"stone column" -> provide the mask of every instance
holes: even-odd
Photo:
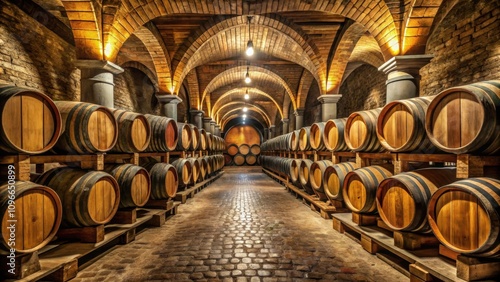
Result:
[[[289,119],[285,118],[282,119],[283,132],[281,133],[286,134],[288,133],[289,125]]]
[[[76,62],[76,66],[81,70],[81,101],[101,105],[110,108],[114,108],[114,75],[121,73],[124,71],[121,67],[111,62],[103,60],[80,60]]]
[[[318,99],[322,105],[321,104],[322,112],[322,121],[325,122],[329,120],[329,119],[333,119],[337,118],[337,104],[340,99],[343,96],[339,94],[329,94],[325,95],[321,95]]]
[[[275,136],[275,125],[271,125],[269,128],[269,139],[274,138]]]
[[[190,110],[191,118],[191,123],[195,125],[197,128],[202,129],[203,127],[203,116],[204,112],[200,110]]]
[[[215,135],[220,137],[221,135],[220,130],[220,126],[221,125],[215,124]]]
[[[177,122],[177,105],[182,102],[182,98],[181,100],[177,95],[156,94],[157,98],[161,104],[161,114],[165,116],[173,119]]]
[[[212,120],[210,123],[210,132],[215,135],[215,126],[216,122]]]
[[[264,134],[263,138],[264,136],[264,141],[269,140],[268,135],[269,137],[268,133],[268,129],[266,128],[264,128]]]
[[[203,128],[204,128],[206,132],[211,132],[209,133],[213,132],[211,130],[211,124],[210,126],[212,119],[209,117],[204,117],[203,120]]]
[[[303,127],[303,121],[304,109],[297,109],[294,113],[296,117],[296,125],[295,129],[297,130]]]
[[[386,93],[386,104],[395,100],[406,99],[419,96],[419,92],[420,76],[419,72],[422,67],[428,64],[433,57],[433,55],[426,55],[412,55],[396,56],[392,58],[379,67],[379,71],[384,72],[388,77],[386,84],[387,88]]]

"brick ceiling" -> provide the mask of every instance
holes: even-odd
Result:
[[[105,59],[122,64],[139,63],[156,75],[159,92],[177,94],[182,85],[189,91],[189,107],[203,110],[221,125],[231,118],[242,114],[240,110],[246,103],[256,105],[252,115],[267,127],[296,109],[304,107],[312,84],[317,84],[321,95],[336,93],[345,77],[357,67],[363,64],[369,64],[377,67],[395,55],[424,53],[427,39],[432,30],[434,18],[439,11],[442,0],[316,0],[201,0],[197,1],[177,0],[33,0],[72,28],[79,59]],[[247,58],[244,53],[249,39],[253,41],[256,51],[253,57]],[[249,66],[252,83],[248,85],[242,81]],[[249,102],[244,100],[243,96],[248,88],[250,96]],[[248,25],[248,15],[253,17]]]

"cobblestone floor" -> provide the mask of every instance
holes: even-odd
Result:
[[[363,250],[359,244],[332,229],[331,220],[324,220],[271,179],[261,172],[260,168],[225,168],[226,173],[222,177],[179,208],[179,213],[168,221],[163,227],[148,229],[137,236],[135,241],[115,249],[79,273],[73,281],[251,281],[407,281],[407,278],[374,256]]]

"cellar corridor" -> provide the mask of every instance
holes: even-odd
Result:
[[[149,229],[137,235],[135,241],[117,248],[79,272],[77,278],[71,281],[174,281],[405,281],[407,278],[376,257],[368,254],[361,246],[345,236],[332,229],[331,221],[323,219],[304,205],[261,171],[260,167],[226,167],[222,177],[179,208],[178,214],[169,220],[162,227]]]

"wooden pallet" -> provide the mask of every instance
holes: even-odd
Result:
[[[493,260],[472,258],[459,255],[456,262],[447,258],[440,256],[437,248],[413,250],[406,250],[395,246],[395,242],[391,235],[388,231],[377,226],[359,226],[353,222],[349,213],[339,213],[333,215],[333,228],[360,243],[363,248],[371,254],[375,254],[380,258],[410,277],[410,281],[469,281],[473,280],[490,281],[496,281],[500,275],[500,260]]]
[[[207,186],[220,177],[221,177],[224,172],[225,171],[220,171],[220,172],[210,178],[198,183],[191,187],[185,190],[177,192],[175,198],[173,198],[177,201],[179,201],[183,204],[186,204],[188,198],[193,198],[195,194],[199,193],[201,190]]]
[[[31,256],[30,261],[24,262],[17,267],[25,269],[34,263],[39,265],[39,269],[30,273],[25,272],[23,277],[19,277],[21,281],[35,281],[39,280],[60,281],[67,281],[77,276],[78,268],[99,256],[113,246],[120,244],[127,244],[135,239],[136,230],[146,227],[158,227],[165,223],[165,219],[177,212],[176,207],[180,204],[176,203],[170,210],[138,209],[137,214],[137,220],[132,224],[110,224],[103,226],[103,231],[104,239],[97,243],[71,242],[61,238],[49,244]],[[0,280],[11,278],[2,276]]]
[[[304,204],[308,205],[312,210],[319,213],[322,218],[327,219],[331,219],[331,214],[341,212],[346,212],[347,210],[340,201],[333,203],[329,201],[324,202],[320,200],[316,195],[310,195],[301,189],[295,186],[290,182],[286,176],[281,176],[276,173],[266,169],[262,168],[263,172],[264,172],[276,181],[283,185],[285,189],[295,195],[296,198],[300,198]]]
[[[301,189],[297,187],[290,183],[287,183],[286,186],[287,190],[293,194],[298,198],[302,199],[302,202],[310,207],[314,211],[319,213],[322,218],[326,219],[330,219],[333,213],[345,212],[347,211],[346,207],[345,209],[340,201],[337,206],[333,205],[329,200],[325,202],[320,200],[316,195],[310,195]]]
[[[480,156],[468,154],[462,154],[458,155],[450,154],[420,154],[398,153],[396,159],[394,160],[395,174],[411,170],[411,163],[448,163],[455,164],[457,169],[457,178],[465,178],[489,176],[500,176],[500,157],[496,156]]]

